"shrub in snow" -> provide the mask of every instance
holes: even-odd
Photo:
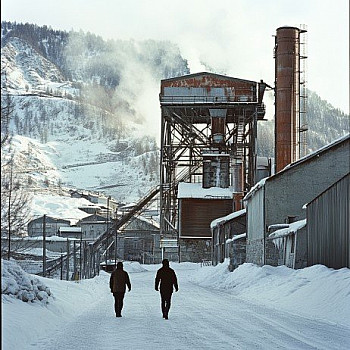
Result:
[[[2,271],[2,278],[1,293],[5,295],[19,299],[25,302],[33,302],[37,301],[45,304],[48,303],[48,298],[52,295],[50,289],[45,285],[37,278],[27,273],[15,262],[1,259]]]

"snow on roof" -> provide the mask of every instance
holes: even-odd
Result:
[[[22,237],[24,238],[19,237],[15,237],[11,238],[11,240],[16,241],[16,240],[23,241],[41,241],[43,240],[43,236],[36,236],[34,237]],[[46,236],[45,239],[45,241],[49,241],[56,242],[62,241],[66,242],[68,238],[56,236]],[[69,240],[73,240],[75,238],[69,238]]]
[[[90,202],[83,198],[74,198],[66,196],[62,196],[49,194],[35,194],[32,199],[31,207],[31,211],[33,216],[42,216],[45,214],[55,217],[65,219],[69,221],[73,224],[79,220],[90,215],[85,212],[81,211],[78,207],[83,206],[87,206]]]
[[[81,232],[81,227],[60,227],[59,230],[61,232]]]
[[[243,201],[245,201],[249,199],[251,197],[261,188],[265,186],[265,183],[268,178],[269,180],[269,177],[266,177],[262,179],[253,186],[243,199]]]
[[[144,222],[149,223],[149,224],[154,226],[156,228],[160,228],[160,226],[159,222],[155,221],[154,219],[145,217],[141,215],[140,215],[136,217],[138,218],[138,219]]]
[[[296,232],[305,226],[306,226],[306,219],[303,219],[289,224],[287,228],[282,228],[273,232],[269,236],[270,239],[274,239],[283,237],[287,236]]]
[[[350,139],[350,133],[347,133],[349,134],[343,136],[313,152],[288,165],[283,169],[277,173],[269,177],[263,179],[253,186],[243,199],[245,201],[252,197],[260,188],[264,187],[266,181],[272,179],[277,178],[275,177],[279,175],[285,171],[306,161],[312,158],[341,143],[348,139]]]
[[[100,205],[92,204],[86,204],[88,205],[83,205],[79,207],[79,209],[82,208],[96,208],[98,209],[102,207]]]
[[[180,182],[178,186],[178,198],[190,198],[213,199],[233,199],[233,194],[232,187],[228,188],[210,187],[212,188],[203,188],[201,183],[190,183]]]
[[[242,216],[246,214],[246,209],[241,209],[243,210],[236,211],[223,217],[218,218],[212,221],[210,227],[211,225],[211,229],[212,229],[216,226],[220,224],[224,224],[224,223],[237,217],[238,217]]]
[[[133,202],[128,204],[127,204],[119,208],[121,210],[133,208],[133,207],[137,204]]]
[[[268,226],[268,230],[272,230],[272,229],[276,230],[279,229],[288,228],[290,224],[286,224],[285,223],[281,224],[276,224],[270,225]]]
[[[232,237],[232,241],[239,240],[237,239],[245,238],[246,237],[246,233],[241,233],[243,234],[235,235]]]

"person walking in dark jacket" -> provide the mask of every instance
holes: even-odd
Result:
[[[163,265],[157,272],[155,280],[155,290],[158,291],[159,289],[159,285],[160,283],[161,306],[162,311],[164,319],[168,319],[168,314],[170,309],[173,290],[175,287],[176,293],[178,290],[178,284],[176,275],[173,269],[170,268],[168,259],[163,259],[162,263]]]
[[[115,300],[115,309],[116,317],[122,317],[121,313],[123,306],[123,301],[127,285],[129,292],[131,291],[131,285],[128,273],[123,270],[123,263],[118,261],[117,267],[112,273],[110,279],[110,288]]]

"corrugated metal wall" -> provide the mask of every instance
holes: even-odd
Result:
[[[180,216],[179,225],[180,237],[211,238],[211,232],[210,225],[213,220],[230,214],[233,210],[233,201],[229,199],[206,199],[208,200],[190,198],[192,199],[179,199],[180,209]]]
[[[350,211],[350,175],[348,174],[331,187],[307,205],[308,246],[308,266],[316,264],[322,264],[329,267],[334,268],[350,267],[350,227],[349,223]]]
[[[261,265],[265,264],[265,220],[265,187],[262,187],[248,200],[247,205],[247,251],[246,260],[247,262],[256,264],[261,266]]]

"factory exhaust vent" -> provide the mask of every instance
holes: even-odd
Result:
[[[306,153],[306,132],[307,128],[306,115],[306,33],[305,27],[300,28],[284,26],[277,29],[276,32],[274,53],[275,63],[275,152],[276,172],[280,171],[287,165],[297,160]]]

